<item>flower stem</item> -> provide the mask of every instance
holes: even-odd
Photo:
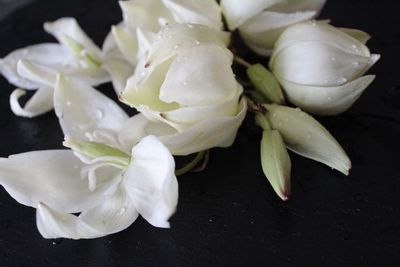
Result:
[[[248,104],[248,106],[250,110],[251,111],[257,114],[257,113],[266,114],[268,111],[264,106],[260,104],[255,102],[249,97],[245,95],[244,97],[246,100]]]
[[[236,55],[234,57],[234,61],[238,64],[243,66],[247,68],[251,67],[253,65],[244,59]]]
[[[198,153],[197,154],[193,160],[185,166],[181,168],[176,170],[175,172],[176,176],[180,176],[185,174],[189,172],[194,169],[205,156],[207,152],[208,151],[202,151]]]

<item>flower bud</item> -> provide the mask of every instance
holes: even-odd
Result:
[[[360,31],[344,29],[338,29],[326,23],[309,22],[296,25],[291,27],[285,31],[277,42],[270,63],[270,68],[283,87],[287,97],[290,102],[308,112],[321,115],[334,115],[346,111],[360,96],[367,87],[374,79],[374,75],[363,76],[368,70],[381,56],[371,53],[364,43],[368,39],[368,35]]]
[[[250,80],[253,84],[258,92],[259,92],[272,103],[281,104],[285,104],[285,99],[281,88],[278,82],[272,73],[265,68],[265,67],[260,64],[256,64],[251,66],[247,70],[247,74]]]
[[[282,136],[288,148],[294,152],[311,159],[318,161],[327,165],[334,169],[336,169],[346,175],[348,175],[351,164],[350,160],[343,149],[330,133],[317,121],[315,119],[299,109],[276,105],[264,105],[268,111],[267,116],[272,126],[272,128],[278,130]]]
[[[261,162],[263,171],[268,180],[279,197],[284,201],[288,200],[290,194],[291,184],[290,180],[291,164],[290,158],[282,138],[281,134],[276,130],[264,130],[263,135],[261,142]]]

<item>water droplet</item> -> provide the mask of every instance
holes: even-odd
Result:
[[[185,80],[182,84],[185,86],[187,86],[189,83],[186,81]]]
[[[96,118],[97,120],[98,118],[98,120],[103,118],[104,115],[102,110],[98,109],[96,109],[94,110],[94,114]]]
[[[208,218],[208,222],[211,223],[217,222],[215,221],[217,220],[216,216],[211,216]]]
[[[340,85],[341,85],[347,82],[349,80],[347,79],[348,78],[342,77],[338,79],[337,84]]]
[[[66,106],[68,106],[68,107],[72,105],[71,101],[66,101]]]
[[[351,64],[356,67],[360,67],[361,64],[359,64],[361,63],[356,61]]]
[[[126,211],[126,207],[122,207],[119,211],[117,215],[123,215]]]

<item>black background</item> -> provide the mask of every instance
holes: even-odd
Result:
[[[292,155],[292,167],[293,193],[290,201],[284,203],[277,198],[262,173],[259,162],[259,132],[253,128],[242,128],[234,145],[228,149],[213,149],[208,167],[204,172],[190,174],[179,178],[180,192],[178,211],[171,220],[172,228],[168,230],[154,228],[141,218],[123,232],[95,240],[44,240],[36,229],[34,209],[19,205],[4,190],[0,190],[0,266],[69,266],[73,265],[84,266],[266,266],[400,266],[400,161],[398,157],[400,145],[400,76],[399,71],[400,21],[398,0],[329,0],[320,17],[332,20],[333,25],[358,28],[370,33],[374,37],[369,43],[372,52],[383,54],[382,58],[370,72],[377,74],[377,79],[349,111],[339,116],[319,119],[339,141],[352,159],[353,165],[350,176],[346,177],[321,164]],[[4,12],[0,22],[0,57],[19,47],[54,40],[42,30],[42,23],[64,16],[76,17],[84,30],[100,45],[111,25],[120,21],[121,17],[117,2],[109,0],[61,1],[41,0],[9,12]],[[53,111],[34,119],[18,118],[11,113],[8,102],[13,87],[0,78],[0,156],[5,157],[11,154],[34,150],[61,148],[62,134]],[[112,95],[110,86],[103,86],[102,90]],[[11,5],[2,3],[2,9]]]

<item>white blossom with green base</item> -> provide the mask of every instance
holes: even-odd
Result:
[[[11,156],[0,160],[0,184],[20,203],[37,209],[37,223],[40,233],[46,238],[56,238],[61,237],[74,239],[99,237],[118,232],[128,227],[141,215],[151,224],[157,227],[169,227],[168,220],[176,208],[178,197],[178,186],[175,174],[175,166],[173,158],[168,149],[154,136],[148,136],[128,148],[120,140],[120,131],[129,118],[114,102],[84,83],[73,79],[60,76],[57,78],[54,98],[55,108],[66,137],[64,144],[73,150],[35,151]],[[100,113],[99,108],[105,109]]]
[[[176,24],[164,28],[159,34],[156,41],[152,45],[147,56],[139,64],[135,71],[135,75],[130,78],[122,95],[122,101],[138,109],[150,122],[143,122],[143,118],[136,118],[146,125],[146,132],[156,128],[169,134],[160,136],[156,134],[171,151],[174,155],[185,155],[215,147],[223,147],[230,146],[233,142],[237,131],[245,116],[247,108],[245,100],[241,98],[242,88],[237,82],[231,68],[233,57],[231,52],[225,47],[228,34],[204,26],[189,24]],[[148,126],[156,124],[159,126]]]

